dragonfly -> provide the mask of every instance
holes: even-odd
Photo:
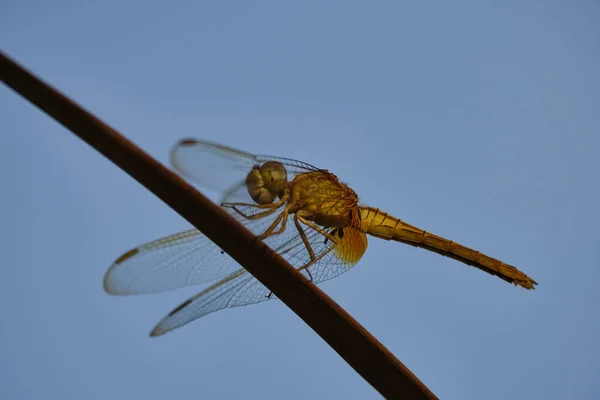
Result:
[[[179,140],[170,153],[170,162],[177,172],[198,185],[221,194],[220,205],[233,217],[279,254],[308,279],[316,284],[338,276],[347,271],[359,261],[367,249],[367,235],[382,239],[395,241],[431,251],[479,269],[512,284],[533,290],[538,283],[513,266],[469,248],[411,225],[379,209],[360,204],[356,193],[329,171],[294,159],[252,154],[212,142],[191,138]],[[232,258],[198,230],[193,229],[150,242],[126,252],[110,266],[104,278],[105,292],[117,295],[129,295],[155,293],[216,281],[174,309],[154,327],[150,336],[159,336],[208,314],[226,308],[252,304],[276,298],[270,290],[252,276]]]

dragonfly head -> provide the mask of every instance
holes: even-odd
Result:
[[[269,161],[259,166],[256,164],[248,174],[246,180],[247,189],[249,194],[254,201],[259,204],[270,204],[277,198],[288,184],[287,176],[287,172],[284,166],[279,162],[273,161]]]

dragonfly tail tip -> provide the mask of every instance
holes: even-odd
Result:
[[[149,337],[158,337],[164,335],[167,331],[162,330],[159,326],[156,326],[150,333]]]

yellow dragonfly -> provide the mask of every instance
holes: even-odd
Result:
[[[174,146],[170,155],[172,165],[182,175],[200,185],[222,194],[221,207],[278,253],[313,283],[319,283],[342,274],[358,262],[367,248],[367,234],[387,240],[393,240],[429,250],[454,259],[527,289],[533,289],[536,282],[514,267],[477,251],[410,225],[376,208],[360,205],[356,193],[329,171],[292,159],[251,154],[222,145],[197,139],[183,139]],[[186,301],[161,320],[150,335],[159,336],[217,310],[261,302],[275,297],[270,291],[199,231],[194,229],[163,238],[132,249],[117,259],[104,276],[104,288],[110,294],[125,295],[161,292],[212,281],[218,281]]]

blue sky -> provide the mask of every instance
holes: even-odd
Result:
[[[3,50],[126,135],[165,164],[170,147],[181,137],[195,136],[251,151],[299,159],[332,171],[355,189],[364,203],[381,208],[410,223],[516,265],[539,282],[537,291],[528,292],[454,261],[401,244],[372,239],[366,255],[351,272],[320,286],[367,328],[442,399],[599,398],[600,273],[599,190],[600,106],[600,7],[594,1],[466,2],[301,2],[177,2],[52,2],[3,0],[0,18],[0,45]],[[218,312],[156,340],[147,335],[158,319],[199,289],[193,288],[157,295],[124,298],[109,296],[102,291],[102,276],[115,258],[133,246],[189,228],[189,224],[116,167],[3,85],[0,89],[0,182],[2,186],[0,296],[0,399],[261,398],[378,398],[378,394],[291,311],[278,301]]]

